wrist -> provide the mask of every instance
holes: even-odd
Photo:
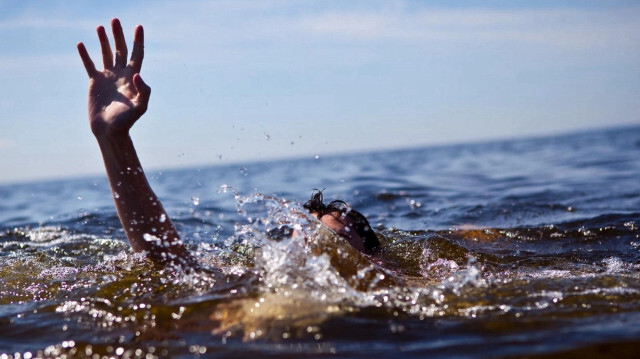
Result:
[[[100,132],[94,132],[94,136],[96,139],[100,147],[112,147],[117,149],[120,148],[124,148],[123,146],[127,144],[131,143],[131,139],[129,135],[128,131],[102,131]]]
[[[91,123],[91,130],[93,134],[99,142],[103,140],[114,139],[124,139],[129,138],[129,129],[117,129],[112,126],[107,125],[103,123],[94,124],[96,123]]]

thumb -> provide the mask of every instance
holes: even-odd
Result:
[[[138,73],[133,76],[133,83],[138,93],[134,99],[137,108],[142,113],[146,112],[151,92],[151,88],[145,83],[139,73]]]

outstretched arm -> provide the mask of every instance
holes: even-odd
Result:
[[[117,18],[111,22],[115,44],[115,60],[104,27],[98,26],[97,31],[102,50],[103,70],[97,70],[83,43],[78,43],[78,51],[89,77],[88,113],[91,130],[96,138],[100,147],[119,218],[129,241],[135,251],[147,251],[152,259],[161,262],[170,262],[185,263],[191,261],[191,257],[183,245],[176,229],[168,217],[162,205],[152,190],[143,171],[128,131],[146,111],[151,91],[150,87],[145,84],[139,74],[143,60],[144,44],[143,26],[136,26],[133,49],[130,60],[127,60],[128,52],[121,25]]]

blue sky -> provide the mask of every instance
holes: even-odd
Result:
[[[145,25],[146,55],[141,75],[153,89],[149,111],[131,132],[146,170],[317,155],[546,134],[593,128],[640,123],[640,3],[628,1],[459,1],[450,6],[448,1],[109,1],[0,1],[0,182],[14,182],[102,173],[102,161],[86,120],[86,75],[75,50],[76,43],[83,40],[97,63],[100,55],[94,27],[108,24],[112,16],[121,18],[129,42],[136,24]]]

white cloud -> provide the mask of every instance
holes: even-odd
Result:
[[[450,9],[442,8],[422,9],[417,12],[400,11],[334,12],[319,14],[307,17],[297,21],[302,31],[319,36],[329,36],[346,41],[378,40],[425,41],[503,41],[529,43],[557,46],[570,49],[588,49],[615,46],[639,46],[637,40],[640,36],[640,24],[637,20],[640,15],[640,6],[623,9],[607,10],[562,9]]]
[[[640,21],[640,6],[620,7],[607,9],[551,8],[518,8],[514,9],[423,7],[411,10],[405,1],[393,1],[351,6],[305,6],[306,2],[290,1],[169,1],[143,4],[136,3],[120,10],[123,24],[128,32],[139,22],[148,27],[147,41],[169,58],[209,61],[220,57],[220,52],[231,54],[247,49],[246,45],[263,45],[284,44],[290,46],[311,41],[343,42],[349,44],[377,41],[400,41],[418,46],[427,46],[434,43],[458,45],[462,44],[505,43],[521,46],[543,46],[572,51],[630,51],[640,54]],[[97,43],[92,31],[98,23],[90,17],[72,18],[50,14],[28,13],[0,23],[0,36],[8,36],[10,31],[21,30],[78,30],[78,41],[83,40],[95,53]],[[3,68],[14,68],[23,60],[31,61],[36,59],[16,57],[7,58],[5,53],[0,63]],[[59,61],[68,62],[70,58],[60,56]]]
[[[318,6],[322,3],[291,1],[203,1],[194,0],[179,2],[171,1],[135,4],[119,9],[126,27],[133,28],[127,21],[147,22],[163,40],[174,40],[189,43],[229,43],[298,37],[302,34],[348,41],[377,40],[436,41],[482,40],[487,41],[521,41],[574,47],[603,46],[611,44],[637,45],[640,34],[640,6],[593,9],[549,7],[545,8],[474,8],[416,7],[415,3],[403,1],[374,2],[351,6]],[[0,31],[29,29],[36,30],[70,29],[84,32],[93,30],[97,24],[93,17],[73,18],[58,14],[28,12],[0,22]]]

